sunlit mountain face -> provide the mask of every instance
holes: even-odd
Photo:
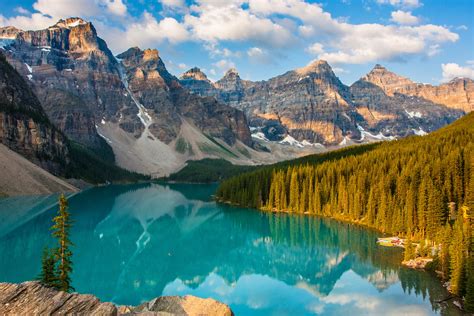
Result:
[[[160,295],[181,295],[190,294],[202,297],[212,297],[230,305],[236,314],[255,315],[282,314],[338,314],[350,311],[354,314],[377,314],[388,311],[400,312],[400,303],[422,314],[437,314],[448,307],[429,303],[445,295],[444,289],[431,275],[400,268],[401,252],[396,249],[379,248],[375,243],[378,233],[352,225],[315,217],[293,216],[262,213],[254,210],[218,205],[210,199],[215,189],[214,185],[168,185],[144,184],[95,188],[70,197],[70,209],[75,222],[72,234],[74,258],[73,284],[78,292],[96,294],[100,299],[121,304],[137,304]],[[39,272],[39,262],[43,246],[53,242],[48,229],[56,207],[50,208],[49,200],[39,199],[36,204],[29,200],[12,199],[2,200],[0,218],[10,224],[1,226],[0,237],[0,280],[18,282],[33,279]],[[23,205],[24,211],[12,216],[8,209],[19,208]]]

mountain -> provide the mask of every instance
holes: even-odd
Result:
[[[14,151],[31,162],[57,176],[68,178],[82,179],[92,183],[103,183],[107,181],[132,181],[148,179],[144,176],[132,173],[115,166],[113,154],[105,148],[92,150],[69,139],[52,123],[37,97],[29,84],[7,61],[4,55],[0,51],[0,143],[4,144],[7,148],[0,153],[0,159],[4,167],[8,166],[8,170],[3,174],[2,191],[9,194],[46,193],[56,189],[62,191],[66,187],[63,182],[47,172],[15,158],[16,156],[6,149]]]
[[[456,104],[446,103],[447,104],[436,103],[424,97],[404,93],[402,87],[406,87],[410,85],[417,85],[408,79],[397,75],[389,71],[380,65],[376,65],[369,73],[351,85],[350,90],[353,104],[363,120],[359,122],[359,128],[363,133],[367,130],[373,133],[382,133],[394,136],[406,136],[414,133],[419,135],[423,135],[429,131],[433,131],[452,122],[453,118],[459,117],[462,109],[458,109],[460,104]]]
[[[448,89],[443,86],[430,88],[437,97],[428,97],[428,92],[397,94],[392,91],[397,86],[418,85],[405,78],[397,76],[378,65],[367,75],[349,87],[341,82],[327,62],[320,60],[316,60],[306,66],[265,81],[254,82],[241,79],[237,71],[231,68],[223,78],[213,83],[196,67],[181,75],[181,83],[193,93],[206,96],[213,95],[219,100],[244,111],[249,118],[254,138],[277,141],[302,147],[321,143],[325,145],[339,145],[420,134],[435,130],[451,122],[467,111],[469,103],[472,109],[472,99],[464,91],[472,91],[472,80],[464,79],[466,90],[460,85]],[[449,90],[449,102],[444,102],[442,96],[446,95],[445,90]],[[407,88],[403,91],[412,91]]]
[[[36,164],[55,174],[62,174],[65,170],[66,164],[69,159],[69,151],[67,145],[67,141],[63,134],[51,124],[38,99],[32,91],[25,80],[17,73],[0,52],[0,142],[12,150],[20,154]]]
[[[208,157],[226,158],[253,163],[250,157],[257,153],[252,149],[253,143],[245,116],[241,111],[218,102],[213,98],[204,98],[190,93],[182,87],[178,79],[168,73],[157,51],[132,48],[115,58],[91,23],[80,18],[67,18],[44,30],[24,31],[12,27],[0,28],[0,47],[6,55],[8,61],[28,82],[37,96],[50,120],[72,140],[94,151],[103,153],[108,160],[130,170],[157,176],[164,175],[183,166],[186,160]]]
[[[438,86],[427,84],[416,83],[404,77],[398,75],[388,70],[380,65],[376,65],[372,71],[362,79],[379,87],[389,96],[393,96],[401,94],[431,101],[438,104],[444,105],[450,108],[459,109],[467,113],[474,111],[474,81],[467,78],[456,78],[447,83],[444,83]]]

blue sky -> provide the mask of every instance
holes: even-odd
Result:
[[[326,59],[344,83],[350,84],[368,72],[378,62],[395,72],[419,82],[438,84],[458,76],[474,78],[474,0],[325,0],[321,1],[297,0],[77,0],[11,0],[0,4],[0,26],[13,25],[23,29],[41,29],[53,24],[61,17],[80,16],[93,22],[100,36],[105,39],[114,53],[119,53],[133,46],[158,49],[169,70],[176,75],[194,66],[201,67],[212,80],[219,79],[228,68],[236,67],[243,79],[262,80],[305,65],[315,59]]]

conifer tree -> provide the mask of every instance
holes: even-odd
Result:
[[[38,280],[44,285],[50,287],[56,287],[56,283],[57,279],[56,274],[56,260],[54,254],[49,248],[45,247],[43,250],[42,259],[42,265],[40,274]]]
[[[57,289],[68,292],[73,290],[70,275],[72,271],[72,254],[70,247],[73,245],[69,236],[72,223],[68,209],[68,203],[66,198],[63,193],[59,199],[59,210],[57,216],[53,220],[54,224],[52,227],[53,233],[52,235],[58,239],[58,246],[55,251],[57,263]]]

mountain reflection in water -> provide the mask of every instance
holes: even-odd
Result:
[[[314,314],[337,315],[348,313],[352,315],[409,314],[425,315],[458,313],[449,306],[430,303],[447,295],[437,280],[429,274],[400,268],[402,253],[399,249],[383,248],[376,245],[377,232],[352,225],[315,217],[269,213],[217,204],[210,199],[216,185],[141,184],[137,185],[115,185],[90,189],[70,198],[70,209],[75,222],[72,233],[74,260],[73,284],[78,292],[96,294],[100,299],[121,304],[137,304],[160,295],[193,295],[218,299],[230,305],[236,315],[291,315]],[[8,225],[0,225],[0,281],[19,282],[35,278],[39,273],[41,253],[44,246],[53,243],[49,229],[56,207],[50,208],[51,198],[37,197],[23,200],[19,198],[0,200],[0,222],[8,221]]]

